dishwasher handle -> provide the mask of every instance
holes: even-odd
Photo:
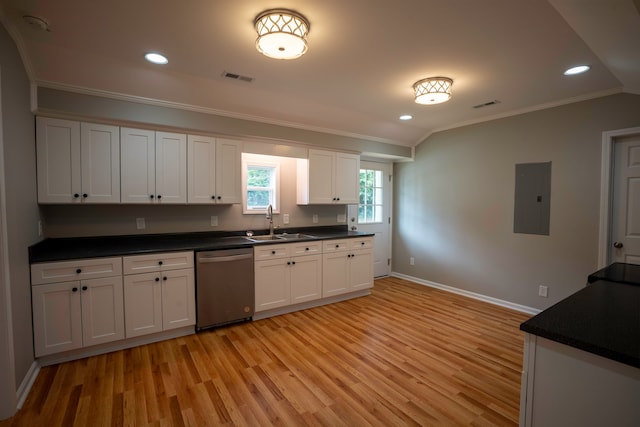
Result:
[[[225,256],[202,256],[202,255],[198,257],[198,263],[211,263],[226,262],[239,260],[252,259],[253,257],[253,253],[248,254],[233,255]]]

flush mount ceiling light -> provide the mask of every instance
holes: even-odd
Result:
[[[158,53],[154,52],[150,52],[145,54],[145,59],[150,62],[156,64],[163,65],[168,63],[168,59],[164,56]]]
[[[586,72],[590,70],[590,66],[586,65],[581,65],[573,67],[572,67],[564,71],[564,75],[573,75],[580,74]]]
[[[404,121],[411,120],[413,117],[410,115],[407,114],[399,116],[399,119]]]
[[[254,23],[258,36],[256,43],[257,50],[268,57],[279,59],[294,59],[303,55],[307,49],[307,44],[306,37],[309,31],[310,25],[307,19],[303,16],[294,11],[283,9],[272,9],[263,12],[256,17]]]
[[[416,82],[413,86],[415,94],[415,102],[419,104],[426,104],[426,105],[442,103],[448,101],[451,96],[451,88],[453,83],[452,79],[444,77],[431,77]]]

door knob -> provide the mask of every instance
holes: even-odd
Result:
[[[614,242],[613,244],[614,248],[619,249],[623,248],[623,246],[624,246],[622,242]]]

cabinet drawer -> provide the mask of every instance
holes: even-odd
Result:
[[[174,252],[145,255],[136,255],[123,257],[123,270],[125,275],[132,274],[172,270],[186,268],[192,268],[194,265],[194,256],[192,251]]]
[[[362,238],[353,238],[346,240],[350,243],[350,248],[355,250],[360,249],[368,249],[373,248],[374,244],[374,237],[364,237]]]
[[[31,264],[31,277],[32,285],[36,285],[93,278],[97,278],[117,276],[122,274],[122,257],[115,257],[111,258],[99,258],[43,263]]]
[[[283,258],[287,257],[291,255],[291,244],[271,244],[273,245],[259,246],[254,247],[254,260],[257,261],[261,260]]]
[[[339,239],[337,240],[332,240],[324,241],[323,246],[323,253],[329,253],[334,252],[345,251],[351,249],[351,243],[349,239]]]
[[[291,243],[290,245],[291,249],[290,253],[292,256],[303,255],[322,254],[322,246],[321,242],[299,242],[297,243]]]

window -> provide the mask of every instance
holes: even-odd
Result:
[[[256,155],[243,153],[242,157],[243,173],[243,214],[265,214],[269,205],[272,205],[273,213],[279,213],[279,188],[280,166],[276,159],[270,156]]]
[[[360,169],[360,189],[358,213],[358,224],[382,223],[383,207],[382,189],[383,181],[383,175],[381,170],[374,170]]]

